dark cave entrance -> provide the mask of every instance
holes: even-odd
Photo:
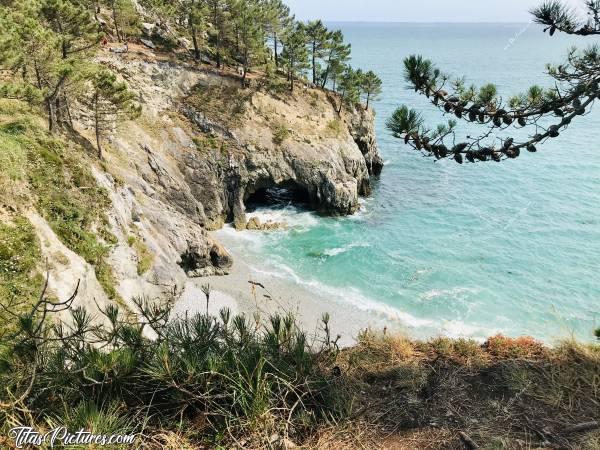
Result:
[[[293,181],[287,181],[287,182],[262,186],[256,189],[247,196],[245,202],[246,212],[254,212],[257,208],[264,207],[285,207],[291,205],[309,208],[310,202],[310,196],[307,189]]]

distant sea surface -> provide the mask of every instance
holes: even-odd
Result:
[[[399,104],[407,104],[420,110],[432,126],[447,119],[421,96],[408,89],[403,78],[403,58],[415,52],[433,60],[446,73],[466,77],[468,83],[496,83],[503,98],[525,91],[531,84],[549,85],[553,81],[544,75],[546,63],[561,63],[571,46],[585,47],[591,40],[544,34],[541,28],[532,24],[364,24],[336,23],[329,26],[342,29],[353,50],[353,66],[377,72],[383,80],[383,94],[375,104],[379,146],[386,163],[382,176],[375,182],[374,191],[356,216],[338,219],[321,217],[291,206],[259,209],[254,215],[286,221],[292,226],[287,232],[263,233],[236,233],[227,228],[219,233],[225,244],[242,252],[258,271],[289,279],[291,285],[305,285],[343,302],[382,311],[421,336],[440,334],[480,338],[500,332],[512,336],[531,335],[549,342],[573,334],[582,339],[591,340],[593,327],[600,326],[600,104],[592,114],[575,121],[559,138],[547,143],[535,154],[524,153],[519,159],[498,163],[458,165],[452,161],[434,162],[403,145],[385,130],[385,121]],[[463,136],[478,131],[461,122],[458,130]]]

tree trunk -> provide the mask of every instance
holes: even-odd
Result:
[[[93,100],[94,110],[95,130],[95,134],[98,153],[98,158],[102,161],[103,157],[100,139],[100,122],[99,111],[98,98],[98,94],[96,93]]]
[[[274,54],[276,70],[279,66],[279,62],[278,47],[278,38],[277,33],[273,33],[274,45]]]
[[[55,122],[57,126],[62,127],[70,124],[69,114],[67,101],[64,92],[64,80],[58,84],[53,97],[52,98],[53,105],[56,122]]]
[[[313,41],[312,61],[313,80],[313,84],[317,85],[316,84],[316,41]]]
[[[221,68],[220,41],[220,28],[219,30],[220,25],[218,19],[218,7],[216,3],[213,12],[213,25],[217,30],[215,49],[216,64],[219,69]]]
[[[328,64],[327,68],[324,73],[323,76],[322,85],[321,83],[322,89],[325,89],[328,79],[330,67]]]
[[[113,20],[118,41],[121,43],[122,39],[120,31],[118,24],[116,8],[116,0],[112,0],[111,4]]]
[[[54,133],[56,130],[56,116],[53,104],[52,99],[47,99],[46,101],[46,105],[48,112],[48,128],[50,133]]]
[[[364,109],[367,110],[369,109],[370,93],[369,91],[367,94],[366,108]]]
[[[242,68],[243,72],[242,77],[242,89],[246,88],[246,80],[249,63],[249,59],[247,49],[244,53],[244,63]]]
[[[198,42],[196,29],[190,17],[190,22],[192,39],[194,47],[194,56],[196,60],[200,60],[200,51]]]
[[[343,108],[343,104],[345,99],[345,90],[344,90],[341,95],[340,99],[340,103],[337,113],[338,111],[338,115],[341,115],[341,112]]]

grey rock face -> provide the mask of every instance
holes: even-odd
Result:
[[[309,89],[292,94],[276,95],[261,88],[241,90],[237,79],[183,65],[157,61],[127,60],[110,54],[100,61],[119,73],[139,95],[144,114],[141,120],[124,125],[115,137],[114,146],[119,156],[108,154],[110,168],[118,175],[123,187],[106,186],[114,192],[115,218],[120,217],[119,227],[140,235],[157,256],[153,271],[160,283],[186,274],[190,277],[227,273],[234,261],[206,230],[216,230],[229,221],[239,229],[247,229],[246,203],[265,189],[282,188],[292,191],[310,207],[324,214],[345,216],[359,209],[359,196],[370,194],[372,177],[380,174],[383,164],[376,142],[372,112],[360,108],[345,110],[340,117],[335,109],[331,95],[316,89]],[[215,86],[225,88],[244,100],[236,116],[231,118],[224,98],[216,97],[217,108],[210,108],[202,102],[191,103],[186,100],[200,90],[208,101]],[[117,277],[127,280],[127,286],[137,286],[132,279],[136,275],[126,268],[116,271]],[[128,205],[117,206],[121,191],[127,193]],[[275,224],[252,224],[259,230],[275,228]]]

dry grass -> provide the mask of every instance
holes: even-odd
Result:
[[[370,332],[362,334],[356,347],[343,350],[336,362],[357,396],[352,416],[370,430],[377,430],[376,436],[368,435],[364,437],[377,442],[372,448],[415,449],[466,448],[458,433],[465,433],[482,448],[499,449],[559,448],[572,449],[598,449],[599,433],[595,430],[579,433],[568,433],[568,426],[598,420],[600,408],[600,346],[565,341],[552,350],[531,338],[513,339],[495,335],[482,345],[470,340],[440,338],[425,342],[413,342],[401,337],[391,337]],[[339,448],[346,448],[341,440]]]
[[[225,84],[221,85],[197,86],[192,94],[184,101],[189,105],[203,114],[210,120],[225,125],[227,128],[232,129],[239,125],[244,114],[253,95],[253,91],[249,89],[245,90],[236,85],[230,85]]]

